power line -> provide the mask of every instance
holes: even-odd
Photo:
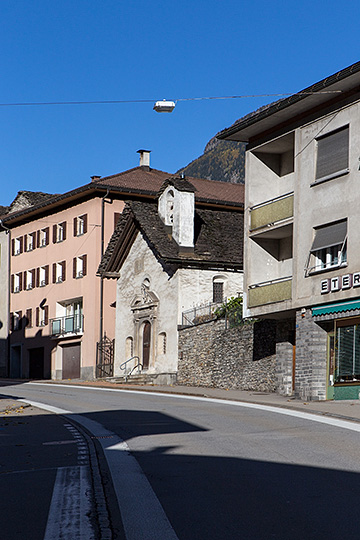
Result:
[[[65,101],[43,102],[26,102],[4,103],[0,103],[0,107],[34,106],[48,106],[71,105],[82,105],[115,104],[147,103],[152,103],[158,100],[155,99],[139,99],[135,100],[105,100],[83,101]],[[174,100],[175,102],[186,101],[215,100],[238,99],[266,97],[283,97],[295,95],[331,94],[341,93],[343,91],[339,90],[337,91],[302,92],[294,94],[295,93],[253,94],[242,95],[220,96],[199,97],[185,98],[178,98]]]

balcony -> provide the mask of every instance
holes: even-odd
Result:
[[[290,277],[280,279],[257,284],[251,285],[248,291],[248,307],[251,308],[263,305],[268,304],[291,300],[292,296],[292,278]]]
[[[268,228],[276,228],[282,226],[288,226],[293,217],[294,197],[292,192],[279,197],[278,197],[266,202],[255,206],[250,209],[250,232],[254,233],[265,227]]]
[[[69,335],[75,335],[83,333],[84,320],[84,316],[81,314],[75,314],[77,315],[72,315],[54,318],[50,320],[50,335],[54,337]]]

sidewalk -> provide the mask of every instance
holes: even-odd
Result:
[[[275,393],[260,392],[231,389],[225,389],[201,387],[180,386],[176,385],[166,386],[144,385],[135,385],[112,382],[108,380],[84,381],[76,380],[58,381],[49,380],[37,382],[64,385],[73,385],[93,387],[114,388],[125,390],[133,390],[147,392],[159,392],[171,394],[176,394],[230,400],[252,403],[296,410],[314,414],[330,416],[353,421],[360,422],[360,400],[326,401],[312,401],[306,402],[290,397],[281,396]]]

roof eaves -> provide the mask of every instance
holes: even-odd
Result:
[[[223,140],[233,135],[239,131],[248,127],[296,103],[309,97],[309,95],[318,92],[327,88],[333,84],[346,78],[352,74],[360,71],[360,62],[358,62],[324,79],[297,93],[268,105],[249,115],[247,115],[231,126],[219,132],[216,136],[217,139]]]

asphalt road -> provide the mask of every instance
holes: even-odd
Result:
[[[359,431],[337,425],[326,424],[278,412],[251,408],[224,402],[143,393],[33,384],[1,387],[0,393],[38,402],[70,412],[72,419],[81,422],[100,441],[111,470],[127,540],[203,540],[270,540],[324,539],[341,537],[350,540],[359,538],[360,472]]]

